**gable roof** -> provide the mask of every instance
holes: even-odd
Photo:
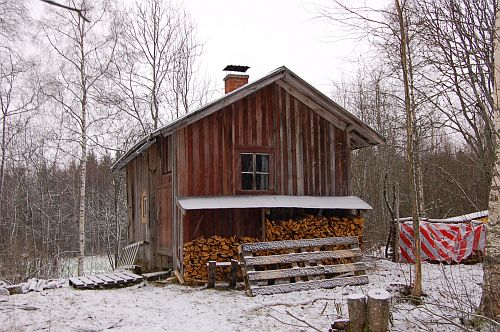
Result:
[[[112,171],[121,169],[155,143],[158,135],[168,136],[177,130],[220,110],[238,100],[244,98],[256,91],[273,83],[280,85],[285,90],[325,119],[342,130],[348,131],[351,137],[351,141],[354,149],[381,144],[386,139],[365,123],[339,105],[287,68],[283,66],[276,69],[267,75],[255,81],[241,87],[172,122],[161,127],[139,141],[130,149],[111,167]]]

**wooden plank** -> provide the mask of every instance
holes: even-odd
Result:
[[[295,144],[296,166],[296,178],[297,188],[296,195],[304,195],[304,178],[303,163],[304,165],[302,137],[303,137],[301,121],[302,119],[300,112],[300,105],[296,98],[294,101],[294,107],[295,129]]]
[[[81,281],[78,277],[70,277],[69,280],[69,284],[77,288],[84,287],[85,285],[85,283]]]
[[[135,281],[142,281],[143,279],[144,278],[140,275],[138,275],[130,271],[121,271],[121,274],[124,274],[130,277],[135,279]]]
[[[348,237],[341,237],[319,238],[313,239],[295,240],[273,241],[269,242],[265,242],[245,243],[241,244],[242,251],[247,252],[254,252],[271,250],[288,249],[292,249],[308,247],[318,247],[336,245],[347,245],[358,244],[358,238],[355,236],[350,236]]]
[[[117,283],[123,283],[126,281],[122,278],[117,276],[113,273],[105,273],[107,274],[103,274],[107,277],[113,280]]]
[[[95,276],[102,280],[107,284],[112,284],[117,282],[115,280],[108,277],[106,275],[100,274],[101,275],[97,275]]]
[[[284,269],[261,271],[250,271],[246,274],[250,281],[256,281],[272,279],[280,279],[296,277],[311,276],[315,276],[327,274],[332,274],[353,272],[366,270],[366,265],[362,262],[355,263],[334,265],[310,266]]]
[[[321,189],[322,178],[320,177],[322,176],[321,171],[321,160],[320,155],[321,151],[320,142],[320,116],[315,116],[314,119],[315,134],[314,153],[316,165],[315,163],[314,167],[315,165],[315,170],[316,176],[314,182],[315,180],[315,191],[314,195],[322,196]]]
[[[243,275],[248,296],[253,296],[251,287],[249,286],[253,285],[253,282],[250,282],[248,278],[246,277],[247,273],[255,270],[256,269],[252,266],[248,266],[244,263],[244,259],[252,256],[252,253],[244,250],[243,249],[242,245],[238,246],[238,250],[239,262],[243,262],[241,270]]]
[[[285,96],[285,100],[286,134],[286,156],[285,160],[287,161],[287,176],[286,181],[287,195],[294,195],[293,190],[293,173],[292,166],[293,168],[292,151],[292,139],[290,105],[290,95],[287,93]]]
[[[331,173],[331,178],[329,182],[330,188],[329,195],[335,195],[336,181],[335,172],[336,168],[335,157],[336,150],[335,149],[336,144],[335,139],[335,130],[336,130],[333,125],[330,125],[329,128],[330,150],[330,157],[329,157]]]
[[[87,278],[91,280],[97,285],[101,285],[106,284],[104,283],[106,282],[101,279],[95,276],[87,276]]]
[[[310,138],[309,136],[310,142],[309,150],[310,154],[310,165],[311,175],[309,180],[311,184],[309,195],[316,195],[316,186],[315,186],[317,174],[316,175],[317,165],[317,161],[315,158],[315,138],[314,140],[315,135],[314,118],[318,115],[312,112],[311,111],[309,122],[310,132],[309,131]]]
[[[291,175],[292,187],[292,195],[298,195],[297,188],[297,162],[296,155],[297,157],[296,146],[296,134],[298,131],[295,115],[295,111],[296,99],[290,96],[290,140],[291,152],[288,158],[291,159],[292,168],[291,171],[292,177]]]
[[[155,272],[145,273],[141,275],[145,280],[157,280],[167,278],[171,276],[171,270],[167,270],[169,271],[161,271]]]
[[[368,276],[358,276],[337,278],[318,280],[309,281],[305,282],[299,282],[287,284],[283,284],[266,286],[256,286],[252,287],[251,292],[253,296],[258,295],[268,295],[282,293],[286,293],[296,291],[303,291],[324,288],[332,288],[340,286],[351,285],[359,285],[368,284]]]
[[[258,146],[262,146],[263,121],[262,100],[262,89],[255,94],[254,103],[255,124],[254,131],[256,135],[255,144]]]
[[[277,191],[280,195],[285,193],[284,185],[285,181],[284,176],[284,161],[283,138],[283,131],[284,129],[282,123],[283,123],[282,100],[281,96],[282,92],[282,88],[278,85],[275,85],[276,89],[275,88],[276,94],[274,104],[275,102],[277,116],[276,117],[275,131],[276,139],[276,153],[279,158],[277,165],[275,169],[278,177],[277,181],[278,187]]]
[[[136,279],[133,277],[129,276],[126,274],[118,272],[115,272],[113,273],[116,277],[121,278],[126,282],[134,282]]]
[[[308,107],[302,106],[301,110],[302,112],[301,128],[303,140],[302,142],[303,148],[302,146],[303,152],[303,168],[304,174],[303,172],[304,180],[304,195],[310,195],[310,157],[309,153],[310,139],[310,135],[309,133],[310,129],[308,125],[309,123],[309,117],[310,111]]]
[[[246,266],[266,265],[281,264],[288,264],[296,262],[315,261],[330,259],[350,258],[359,257],[361,253],[360,249],[351,249],[347,250],[325,251],[316,252],[300,253],[293,253],[278,255],[265,256],[245,257],[244,260]]]
[[[82,276],[79,277],[80,281],[81,281],[86,284],[86,287],[91,286],[95,286],[95,282],[92,280],[86,277]]]

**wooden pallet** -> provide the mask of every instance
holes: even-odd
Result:
[[[250,243],[244,243],[239,246],[239,253],[248,296],[283,293],[321,288],[330,288],[347,285],[359,285],[368,283],[368,278],[365,274],[366,265],[360,261],[361,255],[357,237],[342,237],[264,242]],[[326,260],[337,261],[347,259],[353,262],[341,264],[321,264]],[[342,246],[348,249],[332,250],[332,246]],[[280,252],[280,254],[269,254],[269,251]],[[255,256],[258,252],[260,256]]]
[[[131,285],[142,281],[143,277],[128,271],[114,271],[114,272],[91,276],[71,277],[69,279],[69,285],[79,289],[86,289],[102,287],[111,287]]]

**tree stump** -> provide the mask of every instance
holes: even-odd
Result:
[[[369,331],[374,332],[384,332],[388,330],[388,326],[390,313],[390,301],[392,297],[390,293],[385,290],[381,289],[373,289],[368,292],[367,309],[367,320]]]
[[[367,312],[366,295],[359,293],[353,294],[347,296],[348,311],[350,324],[349,325],[349,330],[353,332],[361,332],[365,330],[366,323],[367,317]]]

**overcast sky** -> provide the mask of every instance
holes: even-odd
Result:
[[[223,69],[228,64],[251,66],[248,72],[251,81],[260,78],[274,69],[284,65],[323,92],[329,94],[332,80],[339,81],[342,75],[348,77],[356,67],[351,61],[358,59],[362,51],[358,44],[352,41],[332,41],[332,31],[336,30],[333,25],[313,18],[317,14],[311,1],[301,0],[254,0],[250,1],[220,0],[184,0],[183,5],[191,14],[197,25],[199,39],[205,43],[203,59],[209,77],[222,89]],[[328,3],[328,0],[315,0],[315,3]]]
[[[330,95],[332,81],[339,81],[352,75],[356,71],[357,62],[364,52],[359,42],[345,40],[341,41],[332,35],[340,33],[333,23],[315,18],[317,11],[315,6],[332,2],[327,0],[177,0],[190,14],[196,24],[198,38],[204,45],[204,52],[201,59],[202,68],[222,94],[224,73],[222,69],[229,64],[250,66],[248,73],[252,82],[280,66],[286,66],[325,94]],[[39,1],[30,0],[34,17],[47,5]],[[389,0],[371,0],[369,5],[385,3]],[[115,4],[128,3],[135,0],[116,0]],[[352,0],[353,4],[364,2]]]

